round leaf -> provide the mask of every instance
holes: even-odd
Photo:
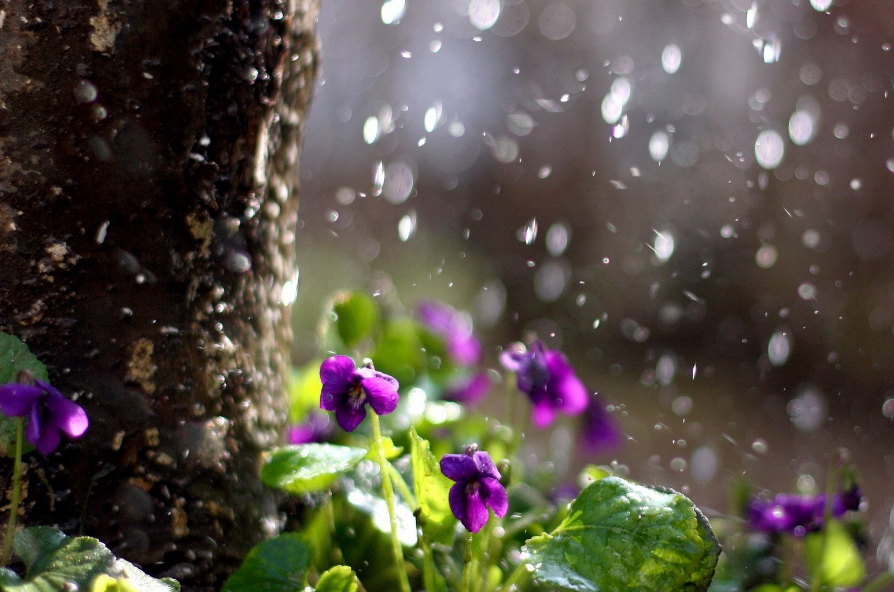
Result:
[[[12,335],[0,332],[0,384],[4,384],[16,382],[18,374],[21,370],[27,370],[36,378],[47,381],[48,377],[46,367],[33,355],[25,344],[18,338]]]
[[[269,486],[280,489],[292,494],[298,494],[327,489],[343,473],[354,468],[366,455],[365,449],[327,444],[304,444],[275,448],[270,452],[261,470],[261,480]]]
[[[343,343],[349,347],[353,347],[363,340],[371,336],[378,325],[379,319],[379,309],[375,301],[369,296],[360,292],[347,292],[337,296],[332,310],[337,314],[336,329]]]
[[[669,590],[705,592],[710,584],[721,548],[707,521],[686,497],[671,490],[641,486],[616,477],[607,477],[590,484],[572,504],[565,520],[553,533],[532,538],[526,543],[530,554],[528,561],[534,568],[534,577],[542,582],[570,590],[593,592],[663,592]]]
[[[304,589],[306,576],[311,560],[311,552],[298,533],[286,533],[256,546],[251,550],[237,571],[233,573],[223,586],[221,592],[296,592]]]

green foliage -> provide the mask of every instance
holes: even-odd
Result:
[[[158,580],[147,575],[128,562],[117,558],[98,540],[87,537],[70,538],[52,527],[33,527],[24,529],[16,534],[13,543],[14,548],[26,566],[26,574],[24,579],[8,568],[0,568],[0,588],[5,592],[58,592],[68,590],[91,590],[96,583],[99,592],[104,592],[113,586],[122,592],[179,592],[180,586],[176,581],[169,579]]]
[[[865,569],[859,552],[850,535],[842,523],[836,520],[831,520],[825,527],[822,532],[809,534],[805,540],[805,556],[811,579],[819,579],[821,584],[833,587],[848,587],[860,585],[865,576]]]
[[[342,341],[347,347],[352,348],[356,346],[365,339],[370,338],[378,326],[380,317],[378,304],[364,292],[343,292],[336,296],[332,311],[337,315],[336,328],[338,334]]]
[[[305,588],[307,572],[311,561],[311,552],[298,533],[286,533],[278,537],[261,543],[253,548],[246,557],[239,569],[231,575],[222,588],[222,592],[296,592]]]
[[[356,574],[348,566],[336,566],[323,573],[320,577],[315,588],[316,592],[357,592],[358,588],[358,584]]]
[[[261,470],[261,480],[269,486],[294,494],[325,490],[334,483],[341,474],[354,468],[368,453],[365,449],[337,445],[312,443],[312,444],[293,445],[276,448],[270,451]]]
[[[418,337],[417,324],[409,319],[396,319],[382,326],[374,352],[371,356],[377,370],[393,376],[404,386],[411,384],[424,368],[425,359],[422,347]]]
[[[383,437],[382,442],[386,460],[392,460],[400,456],[403,451],[403,447],[396,446],[390,437]],[[377,462],[378,460],[378,454],[374,446],[367,453],[365,458]]]
[[[696,592],[707,591],[721,548],[707,521],[686,497],[671,490],[642,486],[614,477],[607,477],[590,484],[572,504],[568,516],[554,532],[528,540],[529,563],[538,567],[533,574],[541,582],[569,590],[593,592],[663,592],[669,590]]]
[[[289,380],[287,389],[289,404],[289,419],[293,422],[303,422],[311,410],[319,409],[322,384],[319,376],[320,362],[316,360],[314,363],[306,365],[299,371],[293,373]]]
[[[21,370],[27,370],[36,378],[48,381],[47,369],[30,351],[26,345],[19,339],[12,335],[0,332],[0,384],[4,384],[16,382],[18,374]]]
[[[414,427],[409,429],[410,449],[414,487],[419,508],[418,517],[422,525],[423,532],[430,541],[446,544],[450,544],[456,522],[448,503],[448,494],[453,482],[442,474],[438,462],[430,450],[430,443],[418,435]]]

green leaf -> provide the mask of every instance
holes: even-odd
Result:
[[[668,489],[641,486],[616,477],[607,477],[590,484],[571,505],[568,516],[553,533],[532,538],[526,543],[531,556],[526,560],[535,567],[534,576],[539,581],[569,590],[593,592],[661,592],[672,590],[704,592],[710,584],[721,548],[705,518],[685,496]]]
[[[383,437],[382,442],[386,459],[391,460],[400,456],[403,451],[403,447],[398,447],[394,445],[393,440],[389,437]],[[365,458],[378,463],[378,454],[375,446],[373,445],[367,453]]]
[[[343,343],[348,347],[352,348],[365,339],[370,337],[378,326],[380,315],[378,306],[374,300],[365,293],[357,292],[343,292],[335,297],[333,310],[337,314],[336,329]]]
[[[48,376],[46,368],[30,351],[26,345],[18,338],[12,335],[0,332],[0,384],[4,384],[16,382],[19,371],[27,370],[36,378],[48,381]]]
[[[797,585],[793,584],[784,587],[784,586],[776,584],[771,584],[762,584],[750,590],[750,592],[799,592],[800,590]]]
[[[293,422],[302,422],[306,420],[309,412],[320,408],[320,401],[322,386],[319,373],[321,363],[317,360],[304,366],[300,371],[293,372],[288,381],[287,390],[289,405],[289,419]]]
[[[306,575],[312,558],[310,550],[297,533],[286,533],[278,537],[261,543],[253,548],[248,554],[238,570],[231,575],[220,592],[296,592],[302,590],[305,586]]]
[[[415,322],[409,319],[400,319],[383,325],[378,338],[375,350],[371,356],[377,370],[395,377],[403,385],[411,384],[424,368],[424,353],[418,337]]]
[[[87,537],[69,538],[57,530],[49,527],[25,528],[14,536],[14,548],[27,567],[27,575],[24,579],[8,569],[0,569],[0,588],[6,592],[58,592],[62,590],[92,590],[94,583],[101,590],[112,588],[121,592],[179,592],[179,584],[173,580],[155,580],[128,562],[117,558],[98,540]]]
[[[819,578],[821,584],[832,587],[848,587],[860,585],[865,576],[865,568],[859,552],[853,540],[842,523],[836,520],[831,520],[821,532],[809,534],[805,540],[805,556],[811,579]]]
[[[315,588],[316,592],[357,592],[358,586],[356,575],[351,568],[347,566],[340,565],[332,568],[321,575]]]
[[[410,449],[415,494],[419,506],[418,517],[422,525],[423,533],[429,541],[451,544],[456,521],[449,506],[448,493],[454,483],[441,473],[439,463],[431,452],[429,442],[418,435],[414,427],[409,429]]]
[[[343,473],[354,468],[367,454],[366,449],[328,444],[311,443],[274,448],[269,452],[261,471],[261,480],[269,486],[280,489],[292,494],[298,494],[327,489]]]

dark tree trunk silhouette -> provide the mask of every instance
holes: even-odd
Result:
[[[277,441],[284,421],[283,378],[288,361],[290,295],[293,291],[298,146],[317,65],[315,0],[77,0],[25,2],[0,2],[0,330],[19,336],[48,367],[52,383],[85,406],[92,422],[86,436],[48,456],[28,455],[22,523],[56,525],[71,534],[92,534],[152,574],[176,577],[189,590],[216,590],[250,547],[279,528],[278,496],[262,487],[257,476],[259,451]],[[11,461],[0,464],[0,485],[10,488]]]

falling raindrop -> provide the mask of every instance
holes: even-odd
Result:
[[[546,243],[547,249],[551,255],[558,257],[564,253],[568,245],[570,237],[570,230],[565,224],[558,222],[551,225],[546,234]]]
[[[662,50],[661,61],[663,69],[669,74],[674,74],[679,70],[682,59],[681,49],[675,44],[669,44]]]
[[[803,385],[798,389],[799,395],[788,403],[787,410],[792,422],[801,432],[812,432],[822,425],[826,418],[826,402],[825,398],[819,389],[812,385]]]
[[[406,5],[406,0],[387,0],[382,4],[381,11],[381,18],[383,23],[387,25],[395,25],[399,23],[405,14],[407,6]]]
[[[372,144],[378,140],[380,136],[380,130],[378,117],[371,116],[366,119],[363,128],[363,138],[365,143]]]
[[[777,249],[771,245],[762,245],[756,253],[755,259],[758,266],[764,269],[769,269],[776,263],[778,255]]]
[[[425,131],[431,133],[437,128],[441,121],[443,107],[442,102],[438,101],[426,110],[424,117],[424,127]]]
[[[406,242],[415,234],[417,225],[417,215],[415,210],[410,210],[410,212],[401,218],[398,224],[398,234],[401,241]]]
[[[517,235],[518,240],[528,245],[532,244],[536,238],[538,230],[538,224],[536,218],[531,218],[526,225],[522,227],[518,230]]]
[[[792,348],[792,342],[790,333],[786,329],[782,328],[776,331],[771,337],[768,344],[768,357],[770,362],[773,366],[780,367],[784,365],[789,358]]]
[[[804,145],[810,142],[814,138],[816,127],[813,116],[808,112],[804,110],[796,110],[790,118],[788,128],[790,137],[795,145]]]
[[[781,163],[784,153],[784,143],[780,134],[774,130],[763,130],[757,137],[755,144],[755,156],[759,165],[766,169],[774,169]]]
[[[673,253],[675,248],[675,239],[673,233],[667,230],[661,231],[654,230],[656,236],[652,248],[656,257],[658,264],[662,264],[669,260]]]
[[[380,196],[382,192],[382,187],[385,180],[385,170],[383,161],[379,161],[374,165],[373,172],[373,185],[372,196]]]
[[[832,4],[832,0],[810,0],[811,6],[816,10],[822,12],[826,11],[830,8]]]
[[[501,0],[470,0],[468,10],[470,20],[473,26],[482,31],[491,28],[497,21],[500,15],[501,9]]]
[[[386,200],[393,204],[398,204],[406,201],[412,192],[414,184],[415,175],[412,169],[407,163],[401,161],[397,161],[388,165],[384,172],[384,181],[382,185],[382,192]]]
[[[653,133],[649,141],[648,149],[651,157],[654,161],[659,162],[663,161],[667,155],[670,143],[669,135],[665,132],[660,130]]]

